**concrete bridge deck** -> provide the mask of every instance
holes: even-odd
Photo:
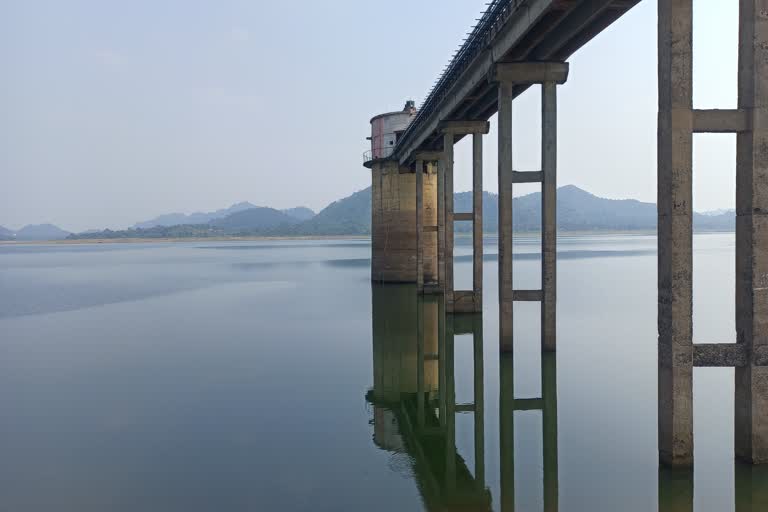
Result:
[[[418,151],[442,150],[443,138],[439,127],[442,122],[450,120],[486,120],[498,111],[497,84],[492,81],[496,63],[544,61],[564,61],[641,0],[494,0],[458,52],[420,109],[418,114],[395,147],[393,156],[403,164],[410,162]],[[518,84],[513,89],[513,98],[525,91],[531,84]]]

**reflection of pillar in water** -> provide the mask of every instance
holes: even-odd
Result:
[[[499,362],[500,374],[499,406],[500,436],[500,472],[501,494],[501,512],[514,512],[514,388],[513,367],[514,361],[511,353],[501,353]]]
[[[659,512],[693,512],[693,491],[694,487],[693,472],[691,469],[681,468],[671,468],[663,465],[659,467],[659,488],[658,492],[659,506]]]
[[[381,285],[373,287],[373,341],[374,395],[378,401],[399,401],[403,393],[413,394],[417,392],[419,359],[418,333],[417,296],[412,285]],[[436,305],[424,304],[424,349],[427,359],[437,351],[436,320],[435,316]],[[434,364],[425,364],[423,370],[424,388],[427,393],[435,393],[437,389],[437,372]]]
[[[542,353],[542,427],[543,432],[544,508],[546,512],[558,510],[558,443],[557,400],[556,354],[549,353]]]
[[[376,401],[383,404],[400,402],[403,394],[415,394],[420,387],[429,398],[437,392],[437,374],[436,361],[427,361],[422,366],[419,352],[423,350],[428,357],[437,352],[437,303],[426,303],[421,311],[422,317],[417,313],[418,298],[412,285],[374,285],[372,289],[373,297],[373,359],[374,379],[373,394]],[[395,414],[390,409],[376,406],[374,410],[374,441],[382,448],[393,451],[401,451],[404,445],[399,435]],[[418,326],[423,326],[424,335],[419,343]]]
[[[485,488],[484,432],[484,372],[483,349],[483,325],[482,316],[478,314],[473,317],[473,343],[474,365],[474,423],[475,477],[480,488]]]
[[[756,466],[737,462],[735,465],[735,512],[755,512],[768,510],[768,466]]]
[[[514,410],[542,410],[543,462],[543,499],[545,511],[557,511],[559,504],[558,447],[556,357],[554,353],[542,353],[541,380],[542,398],[514,399],[514,360],[511,353],[501,353],[500,358],[500,407],[499,405],[501,506],[501,511],[514,511],[515,496],[514,479]]]

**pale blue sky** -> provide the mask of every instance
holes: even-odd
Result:
[[[405,99],[421,100],[486,1],[394,0],[384,3],[360,0],[270,2],[255,0],[209,2],[146,0],[128,2],[0,0],[0,225],[16,228],[29,223],[53,222],[69,230],[125,226],[162,213],[217,209],[242,200],[280,208],[303,205],[317,209],[370,184],[370,174],[361,164],[371,115],[401,108]],[[645,0],[571,58],[570,81],[559,89],[559,184],[575,184],[601,196],[655,201],[656,73],[656,0]],[[696,107],[733,108],[736,102],[737,1],[695,0],[694,69]],[[694,207],[699,210],[734,207],[735,136],[729,135],[695,136]],[[515,167],[524,171],[539,168],[539,92],[532,89],[515,102]],[[485,189],[496,191],[495,117],[487,140]],[[468,149],[463,142],[457,148],[457,191],[470,187]],[[533,186],[520,186],[516,193],[533,192]]]

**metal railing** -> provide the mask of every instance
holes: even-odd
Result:
[[[450,88],[479,53],[488,46],[508,17],[525,0],[490,0],[487,8],[454,55],[449,63],[433,86],[414,119],[403,134],[395,148],[401,147],[408,143],[424,122],[427,117],[433,113],[446,96]]]
[[[387,158],[391,156],[394,152],[395,146],[386,146],[381,148],[377,148],[374,150],[368,150],[363,153],[363,162],[367,163],[373,160],[383,158]]]

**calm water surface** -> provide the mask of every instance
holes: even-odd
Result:
[[[658,469],[656,437],[656,238],[641,236],[561,237],[558,270],[558,351],[555,359],[539,354],[538,304],[515,304],[515,358],[499,358],[495,241],[486,242],[485,311],[481,317],[441,322],[441,305],[433,299],[418,303],[412,286],[372,286],[369,280],[370,246],[366,241],[211,242],[160,244],[44,245],[0,245],[0,511],[417,510],[695,510],[699,511],[768,510],[768,472],[733,463],[733,369],[694,370],[695,471],[669,473]],[[694,237],[694,336],[696,342],[734,342],[734,238],[731,234]],[[539,287],[538,240],[519,239],[515,247],[516,288]],[[462,238],[457,241],[456,287],[471,286],[471,249]]]

